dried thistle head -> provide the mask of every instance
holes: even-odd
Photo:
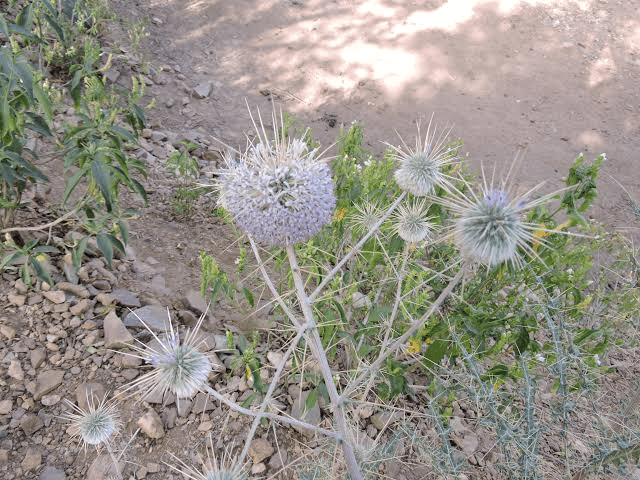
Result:
[[[120,417],[114,401],[107,401],[106,394],[99,402],[94,395],[87,395],[87,408],[83,409],[75,404],[67,400],[66,403],[71,407],[72,411],[65,414],[61,417],[71,422],[71,433],[74,438],[80,438],[85,448],[89,445],[95,446],[97,448],[103,444],[107,445],[115,434],[116,435],[122,425]]]
[[[124,392],[131,390],[138,391],[143,399],[154,392],[164,393],[169,391],[175,394],[177,399],[188,398],[200,390],[205,383],[212,368],[211,362],[205,353],[198,350],[202,342],[197,335],[206,314],[201,316],[193,330],[188,330],[182,341],[168,314],[168,324],[167,334],[158,336],[140,319],[147,329],[153,335],[153,341],[146,345],[131,347],[137,352],[130,355],[138,357],[151,364],[151,370],[133,381],[125,388]]]
[[[402,148],[387,144],[393,151],[393,155],[400,165],[393,176],[401,189],[419,197],[433,194],[436,186],[446,187],[450,186],[449,177],[443,172],[443,168],[457,159],[454,149],[447,144],[447,137],[450,132],[451,128],[438,132],[436,127],[432,125],[433,115],[429,122],[424,140],[421,136],[419,123],[415,148],[409,147],[400,136]]]
[[[193,480],[245,480],[248,478],[245,472],[244,465],[237,464],[227,453],[223,454],[222,459],[218,460],[216,455],[211,436],[209,436],[209,444],[206,448],[206,460],[201,458],[202,468],[197,468],[172,455],[179,465],[175,466],[174,464],[166,463],[171,469],[181,474],[186,478]]]
[[[250,143],[247,149],[236,159],[229,153],[226,158],[226,168],[218,172],[219,203],[231,216],[240,229],[261,243],[274,246],[284,246],[306,241],[315,235],[327,224],[331,222],[336,202],[331,171],[325,160],[321,159],[317,149],[311,149],[303,139],[282,137],[281,133],[284,122],[281,114],[279,120],[274,111],[272,117],[274,128],[273,138],[269,139],[258,111],[258,126],[253,122],[258,135],[257,140]]]
[[[425,201],[421,200],[400,205],[394,214],[394,219],[393,230],[406,242],[415,244],[428,239],[433,230],[433,226],[430,222],[430,218],[427,214],[428,208]]]

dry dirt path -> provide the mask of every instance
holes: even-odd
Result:
[[[462,138],[473,167],[507,164],[521,145],[529,149],[519,176],[524,188],[545,179],[550,181],[549,189],[559,185],[576,155],[584,151],[589,159],[604,151],[609,156],[600,185],[601,194],[591,214],[610,225],[629,227],[635,220],[628,196],[609,175],[621,182],[636,201],[640,201],[640,16],[639,0],[524,0],[453,0],[449,1],[373,0],[142,0],[126,3],[125,17],[146,20],[148,36],[142,43],[142,56],[164,75],[164,84],[150,86],[149,93],[158,103],[149,115],[163,128],[180,132],[189,130],[239,143],[250,126],[245,101],[269,111],[268,92],[312,130],[325,146],[334,142],[340,124],[362,121],[370,148],[378,153],[385,149],[381,141],[398,142],[396,130],[410,140],[415,132],[414,121],[434,114],[438,123],[455,126],[452,135]],[[186,90],[212,81],[210,96],[181,105]]]

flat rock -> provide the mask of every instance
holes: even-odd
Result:
[[[269,458],[273,454],[275,450],[269,441],[261,438],[255,438],[251,443],[249,450],[249,454],[251,457],[254,464],[259,463]]]
[[[9,293],[7,296],[8,301],[12,304],[16,306],[22,306],[25,304],[26,300],[26,295],[21,295],[14,293]]]
[[[63,290],[63,291],[71,293],[76,296],[82,298],[88,298],[91,296],[89,291],[86,287],[68,282],[61,282],[56,285],[58,290]]]
[[[104,331],[105,347],[108,348],[121,348],[133,343],[133,337],[129,332],[114,310],[111,310],[104,319],[103,327]]]
[[[203,298],[198,290],[190,289],[186,294],[183,300],[185,307],[194,311],[200,314],[204,314],[208,308],[208,304]]]
[[[273,470],[277,470],[281,468],[286,464],[287,460],[288,453],[286,449],[281,445],[279,449],[275,454],[271,456],[271,458],[268,463],[269,467]]]
[[[8,399],[4,399],[6,400],[0,400],[0,415],[6,415],[10,413],[12,409],[12,400]]]
[[[66,480],[66,476],[63,470],[58,469],[52,466],[46,466],[39,475],[38,480]]]
[[[49,290],[51,291],[46,291],[42,292],[42,294],[45,298],[49,300],[55,304],[60,304],[64,302],[66,298],[66,295],[64,291],[60,290]]]
[[[27,471],[36,470],[41,465],[42,459],[42,455],[39,449],[35,447],[29,447],[26,452],[21,463],[22,468]]]
[[[60,370],[50,370],[48,371],[42,372],[37,376],[35,389],[33,394],[34,400],[39,401],[42,397],[42,396],[50,392],[59,386],[62,382],[64,375],[64,371]]]
[[[92,301],[87,298],[83,298],[74,305],[69,308],[70,313],[75,316],[80,316],[89,310],[92,306]]]
[[[165,434],[161,418],[159,416],[154,409],[149,409],[138,421],[137,423],[140,428],[148,437],[156,439],[162,438]]]
[[[210,81],[209,82],[205,82],[198,85],[193,89],[193,97],[200,99],[207,98],[211,93],[214,84]]]
[[[15,328],[7,324],[4,322],[9,321],[5,318],[0,318],[0,334],[2,334],[8,340],[12,340],[16,334],[16,330]]]
[[[158,305],[147,305],[147,306],[139,308],[128,313],[124,320],[124,325],[127,327],[144,328],[146,327],[155,332],[165,332],[169,330],[169,313],[165,307]]]
[[[20,363],[18,360],[12,360],[8,368],[7,372],[10,377],[16,380],[20,381],[24,380],[24,372]]]
[[[31,366],[35,369],[40,367],[46,358],[46,350],[40,347],[35,349],[30,352],[30,358]]]
[[[28,414],[23,416],[20,420],[20,427],[28,437],[37,431],[43,427],[44,427],[44,423],[42,419],[38,415],[32,414]]]
[[[41,400],[42,405],[47,406],[51,406],[55,405],[60,402],[62,396],[55,394],[52,395],[44,395]]]
[[[306,409],[306,401],[310,391],[303,391],[299,397],[295,401],[292,407],[291,415],[292,417],[303,421],[312,425],[319,425],[321,418],[320,408],[317,401],[311,409]],[[312,430],[296,426],[292,426],[295,430],[309,438],[313,437],[316,433]]]
[[[117,478],[119,472],[122,472],[123,468],[123,464],[119,462],[118,466],[114,464],[109,454],[102,454],[97,456],[91,465],[86,475],[86,480],[109,480],[113,478]]]
[[[196,396],[191,409],[194,412],[200,414],[206,411],[215,410],[215,405],[212,400],[210,396],[200,391]]]
[[[111,291],[110,295],[114,299],[121,305],[125,307],[136,308],[141,306],[140,300],[138,298],[134,293],[128,290],[120,288],[118,288]]]

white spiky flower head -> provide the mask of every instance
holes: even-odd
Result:
[[[375,229],[377,230],[380,227],[378,225],[383,216],[383,212],[377,204],[369,201],[364,201],[363,203],[355,205],[356,212],[351,213],[349,220],[351,224],[358,234],[365,234]]]
[[[402,148],[386,143],[393,151],[393,155],[399,166],[394,175],[396,182],[401,189],[419,197],[430,195],[435,191],[436,186],[450,187],[450,177],[443,172],[443,168],[457,159],[455,148],[449,146],[446,140],[452,128],[445,129],[438,133],[436,125],[432,127],[433,115],[428,125],[424,140],[421,135],[419,122],[415,148],[410,148],[400,136]]]
[[[410,202],[400,205],[394,214],[394,219],[393,230],[405,241],[409,243],[419,243],[428,239],[433,230],[433,226],[430,222],[430,217],[427,216],[428,207],[424,199],[423,200]]]
[[[121,420],[114,401],[107,401],[106,394],[99,402],[93,394],[87,394],[87,408],[85,409],[67,400],[66,402],[73,410],[65,414],[61,417],[71,422],[70,434],[74,437],[80,438],[84,445],[85,451],[88,444],[97,447],[103,444],[108,445],[113,436],[118,432],[121,426]]]
[[[142,399],[157,392],[164,394],[169,391],[175,394],[177,399],[190,398],[203,387],[212,368],[211,360],[198,349],[203,342],[199,339],[198,332],[207,313],[200,317],[193,330],[189,329],[181,341],[177,328],[173,327],[169,313],[167,333],[163,335],[157,335],[143,320],[139,318],[154,338],[149,344],[133,345],[134,354],[125,353],[142,359],[151,364],[152,369],[148,372],[134,380],[125,388],[124,393],[130,390],[140,393]]]
[[[529,201],[532,196],[544,183],[539,184],[522,195],[516,195],[513,186],[509,186],[509,178],[519,160],[517,155],[506,177],[498,186],[494,185],[493,177],[488,183],[482,168],[483,183],[478,193],[467,183],[466,194],[455,188],[451,188],[451,197],[433,199],[451,210],[456,216],[453,228],[453,235],[455,242],[465,258],[478,263],[493,267],[507,261],[514,266],[522,266],[525,255],[538,256],[532,245],[536,242],[545,244],[545,240],[535,233],[547,230],[542,225],[526,222],[526,214],[530,209],[547,202],[559,192],[554,192]]]
[[[231,153],[226,156],[226,168],[218,172],[219,204],[228,211],[239,228],[260,243],[273,246],[284,246],[306,241],[315,235],[327,224],[331,222],[336,202],[331,171],[325,160],[321,159],[317,149],[310,149],[304,140],[297,138],[282,138],[281,132],[284,122],[281,114],[278,120],[274,110],[272,117],[274,128],[273,138],[269,139],[259,113],[258,124],[252,119],[258,137],[236,160]]]
[[[245,480],[248,478],[245,472],[244,466],[235,462],[229,455],[224,454],[222,459],[219,461],[216,455],[211,436],[209,436],[209,444],[206,448],[207,460],[200,460],[203,465],[202,469],[196,468],[173,455],[174,459],[178,462],[179,466],[168,463],[165,464],[176,472],[180,473],[186,478],[193,480]]]

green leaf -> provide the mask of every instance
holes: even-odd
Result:
[[[44,16],[47,21],[51,27],[56,33],[58,37],[59,40],[64,43],[66,39],[65,40],[65,35],[63,30],[57,22],[53,17],[53,16],[49,14],[45,14]]]
[[[46,281],[49,285],[53,285],[53,282],[50,276],[48,271],[44,267],[35,257],[29,256],[29,264],[33,269],[37,277],[41,280]]]
[[[125,247],[124,246],[120,240],[115,236],[111,234],[106,234],[111,243],[122,255],[126,255]]]
[[[110,187],[110,181],[109,174],[105,170],[104,165],[98,160],[94,160],[91,165],[92,174],[101,193],[105,201],[107,210],[108,212],[112,212],[113,208],[113,202],[112,193]]]
[[[243,293],[245,297],[245,298],[251,307],[254,307],[254,298],[253,294],[247,287],[243,287]]]
[[[256,395],[255,393],[251,393],[242,403],[241,405],[243,408],[247,408],[251,407],[256,397]]]
[[[80,169],[68,179],[63,195],[62,203],[65,205],[70,195],[79,183],[80,179],[84,177],[86,170],[84,169]]]
[[[119,230],[120,236],[124,245],[127,245],[129,241],[129,232],[127,223],[123,220],[119,220],[118,223]]]
[[[317,403],[318,397],[318,393],[317,388],[313,388],[315,389],[310,390],[305,401],[305,412],[312,410]]]
[[[21,27],[28,30],[31,26],[32,20],[32,3],[29,3],[23,7],[23,8],[16,17],[16,24]]]
[[[53,121],[53,110],[51,100],[48,95],[40,85],[37,83],[33,85],[34,96],[37,101],[38,105],[44,114],[46,121],[50,123]]]
[[[98,234],[96,237],[97,244],[110,268],[112,263],[113,257],[113,245],[108,235],[104,234]]]
[[[441,339],[435,339],[429,346],[424,353],[424,357],[427,361],[425,366],[428,368],[438,366],[444,357],[448,349],[448,342]]]
[[[79,269],[82,263],[82,260],[88,244],[89,238],[88,236],[85,236],[75,245],[71,252],[72,256],[72,260],[73,266],[77,269]]]
[[[45,137],[51,137],[53,136],[46,121],[39,115],[32,112],[26,112],[26,114],[31,120],[31,122],[26,123],[25,127]]]

